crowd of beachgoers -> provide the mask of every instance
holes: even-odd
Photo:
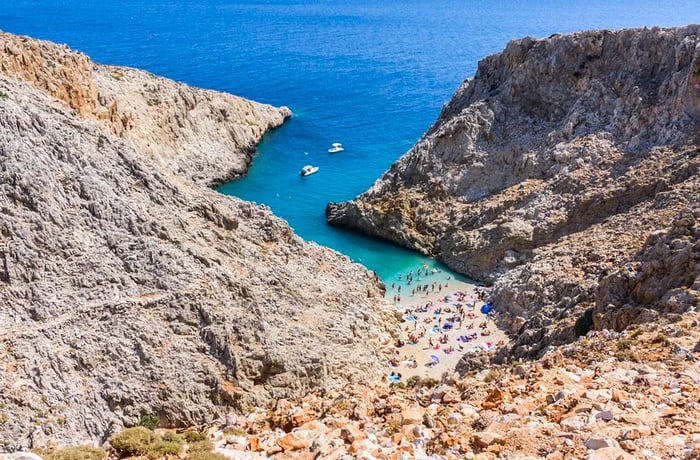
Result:
[[[401,332],[398,339],[387,351],[387,362],[390,369],[387,377],[390,382],[398,382],[414,376],[439,378],[444,372],[454,372],[456,364],[465,353],[481,353],[491,351],[504,344],[508,336],[496,327],[495,320],[499,314],[487,302],[489,288],[469,281],[456,279],[437,268],[424,265],[415,271],[399,274],[389,287],[387,295],[401,314]]]

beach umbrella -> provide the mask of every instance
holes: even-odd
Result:
[[[486,314],[488,314],[491,310],[491,306],[488,304],[486,304],[481,307],[481,313]]]
[[[438,364],[440,361],[439,357],[437,355],[431,354],[430,357],[432,361],[432,364]]]

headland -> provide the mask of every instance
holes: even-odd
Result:
[[[535,357],[551,345],[568,343],[592,329],[613,328],[619,332],[630,324],[699,307],[698,269],[694,259],[680,255],[694,245],[692,237],[677,250],[661,247],[692,230],[685,224],[700,217],[699,171],[700,83],[699,25],[685,27],[590,31],[538,39],[527,38],[511,41],[503,52],[483,58],[474,77],[463,82],[436,121],[415,146],[389,168],[370,189],[351,201],[327,205],[327,222],[357,230],[436,257],[457,272],[493,285],[490,302],[504,313],[499,323],[514,337],[504,359]],[[665,261],[654,266],[651,254],[658,254]],[[682,272],[671,267],[670,259],[687,268]]]

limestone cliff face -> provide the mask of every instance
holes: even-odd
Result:
[[[686,208],[677,215],[669,227],[652,233],[647,239],[642,249],[628,263],[602,278],[597,292],[593,320],[598,329],[606,328],[620,331],[626,328],[629,324],[656,320],[660,313],[679,315],[687,310],[689,305],[698,307],[700,295],[700,209],[693,210]]]
[[[0,451],[42,445],[50,439],[66,442],[97,441],[146,414],[156,414],[164,425],[191,425],[277,397],[304,394],[309,388],[377,379],[382,367],[377,351],[395,325],[384,305],[380,283],[367,270],[332,251],[301,240],[267,208],[220,195],[197,182],[209,182],[213,173],[198,170],[208,164],[220,173],[232,164],[223,156],[206,157],[217,148],[243,165],[249,148],[268,127],[282,120],[286,112],[221,94],[190,88],[133,70],[94,66],[83,56],[45,42],[3,35],[3,68],[0,79]],[[158,102],[140,107],[138,80],[158,87]],[[107,118],[100,116],[101,108],[112,105],[110,93],[119,107]],[[132,126],[114,127],[121,113],[129,113]],[[110,76],[123,74],[123,91]],[[212,144],[211,138],[227,131],[231,135]],[[194,157],[193,146],[201,146],[200,157]],[[181,114],[182,127],[170,122]]]
[[[346,226],[437,256],[459,272],[495,284],[493,301],[509,313],[507,326],[516,334],[515,355],[535,354],[546,344],[574,338],[574,319],[594,303],[599,278],[634,257],[652,232],[668,227],[680,208],[698,209],[700,120],[700,25],[681,28],[599,31],[554,36],[540,40],[528,38],[511,42],[503,52],[481,60],[476,75],[461,86],[423,138],[395,164],[368,191],[351,201],[327,206],[329,223]],[[685,306],[698,304],[696,297]]]
[[[292,113],[286,108],[278,108],[249,101],[229,94],[195,88],[135,69],[94,64],[86,55],[51,43],[0,32],[0,72],[5,76],[22,80],[64,102],[84,118],[99,121],[115,135],[128,140],[143,154],[155,159],[157,164],[195,182],[210,185],[227,181],[245,173],[253,155],[255,146],[266,131],[279,125]]]

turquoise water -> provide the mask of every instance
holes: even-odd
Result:
[[[0,29],[68,44],[100,62],[141,68],[194,85],[225,91],[272,104],[290,106],[295,116],[284,126],[265,137],[248,177],[220,188],[222,192],[269,205],[275,213],[288,220],[301,237],[327,245],[366,265],[387,281],[424,263],[423,257],[384,243],[325,226],[325,202],[350,199],[370,186],[427,129],[459,84],[474,73],[479,58],[502,49],[509,40],[527,35],[539,37],[585,29],[681,25],[700,21],[700,1],[538,1],[492,0],[470,1],[440,0],[372,1],[368,0],[316,1],[265,0],[252,2],[167,0],[120,1],[94,0],[89,2],[49,0],[35,1],[12,0],[0,3]],[[319,173],[302,179],[298,173],[304,164],[320,165]],[[326,152],[331,142],[342,142],[347,150],[332,156]]]

